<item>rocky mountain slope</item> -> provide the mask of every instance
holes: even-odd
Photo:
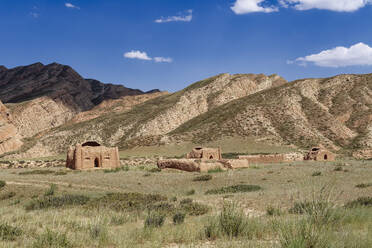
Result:
[[[17,129],[12,123],[12,117],[9,110],[3,105],[1,101],[0,102],[0,154],[6,153],[14,151],[18,149],[22,146],[21,136],[18,134]]]
[[[197,142],[203,139],[215,139],[224,135],[250,136],[260,141],[283,144],[293,144],[300,147],[308,147],[313,145],[322,144],[335,150],[344,149],[372,149],[372,74],[367,75],[342,75],[325,79],[306,79],[293,82],[233,101],[214,109],[187,122],[168,135],[182,139],[191,139]]]
[[[55,63],[47,65],[37,63],[27,66],[16,67],[12,69],[0,68],[0,100],[7,104],[13,114],[13,123],[18,129],[20,135],[24,138],[31,137],[39,133],[61,125],[70,120],[81,112],[90,110],[101,103],[106,100],[119,99],[126,96],[144,95],[146,93],[139,90],[130,89],[120,85],[105,84],[93,79],[84,79],[75,71],[71,67]]]
[[[111,111],[94,119],[76,124],[72,123],[68,123],[42,135],[37,141],[38,146],[45,146],[54,151],[63,152],[69,145],[89,139],[93,139],[107,145],[118,145],[122,148],[135,145],[141,145],[156,144],[160,142],[161,137],[174,130],[184,123],[196,117],[230,101],[241,98],[272,87],[276,87],[287,83],[284,79],[276,75],[271,76],[248,74],[234,75],[222,74],[193,84],[183,90],[172,94],[160,96],[133,107],[131,110],[117,113]]]
[[[362,75],[343,75],[322,79],[304,79],[288,83],[278,75],[267,76],[260,74],[222,74],[195,83],[180,91],[172,94],[155,92],[151,94],[134,96],[122,96],[112,100],[106,100],[104,86],[98,99],[95,86],[92,92],[93,98],[88,98],[92,104],[100,103],[88,110],[71,113],[57,102],[44,105],[33,100],[14,104],[6,104],[13,112],[22,113],[22,105],[33,104],[36,112],[40,113],[49,107],[45,114],[51,112],[64,112],[65,119],[54,116],[47,120],[43,131],[26,128],[27,134],[21,131],[22,135],[29,137],[19,152],[11,156],[20,157],[36,157],[53,155],[65,152],[68,146],[88,140],[95,140],[106,145],[116,145],[123,149],[136,146],[157,145],[190,141],[194,143],[202,143],[234,136],[248,137],[256,142],[307,147],[320,144],[339,152],[351,151],[363,157],[372,150],[372,74]],[[13,121],[17,127],[21,127],[24,119],[20,114]],[[52,121],[56,122],[52,127],[48,126]],[[47,95],[37,99],[51,98]],[[110,93],[111,98],[117,93]],[[91,86],[95,83],[90,81]]]

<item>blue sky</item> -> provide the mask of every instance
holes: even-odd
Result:
[[[9,68],[39,62],[46,64],[54,62],[70,65],[84,77],[97,79],[106,83],[121,83],[128,87],[146,90],[157,88],[164,90],[175,91],[201,79],[221,73],[253,73],[278,74],[289,80],[311,77],[325,77],[343,73],[372,73],[372,5],[370,0],[216,0],[26,0],[0,0],[0,63]]]

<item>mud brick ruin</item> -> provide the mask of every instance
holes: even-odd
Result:
[[[305,155],[304,160],[308,160],[323,161],[334,161],[335,159],[335,155],[327,150],[323,148],[319,147],[314,147]]]
[[[221,148],[208,148],[196,147],[198,148],[194,148],[190,153],[189,152],[186,156],[187,159],[198,159],[217,160],[221,160],[222,158],[221,152]]]
[[[118,149],[117,147],[111,148],[105,147],[94,141],[90,141],[83,144],[78,144],[74,147],[70,147],[68,151],[66,163],[66,167],[72,169],[76,170],[93,169],[103,169],[116,168],[120,167],[120,161]]]

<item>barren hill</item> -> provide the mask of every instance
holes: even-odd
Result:
[[[215,139],[221,136],[250,136],[257,140],[285,144],[293,144],[300,147],[307,147],[312,145],[323,144],[334,149],[372,149],[372,74],[367,75],[342,75],[331,78],[321,79],[307,79],[295,81],[276,88],[269,89],[225,104],[193,119],[173,131],[168,135],[182,139],[191,139],[196,142],[202,139]]]
[[[193,84],[181,91],[171,94],[158,97],[135,106],[130,110],[118,113],[114,111],[109,112],[91,120],[75,124],[70,122],[42,135],[43,136],[34,141],[37,146],[46,146],[51,152],[63,152],[69,145],[89,139],[93,139],[108,145],[118,145],[123,148],[132,145],[146,145],[159,143],[161,137],[174,130],[186,122],[196,117],[230,101],[244,97],[269,88],[283,85],[287,82],[282,78],[276,75],[267,76],[263,75],[245,74],[232,75],[226,74],[222,74]],[[133,140],[134,144],[130,144]]]
[[[73,116],[72,120],[35,134],[32,138],[25,140],[25,144],[15,157],[26,156],[30,157],[47,156],[65,152],[69,145],[88,140],[95,140],[107,145],[118,145],[121,149],[140,146],[170,144],[186,142],[201,143],[234,136],[247,137],[257,142],[305,147],[321,144],[339,152],[351,151],[369,155],[372,147],[372,74],[362,75],[343,75],[322,79],[304,79],[288,83],[282,78],[276,75],[267,76],[260,74],[222,74],[195,83],[180,91],[172,94],[154,92],[145,96],[126,96],[116,100],[104,101],[92,109]]]
[[[0,100],[7,104],[13,114],[13,123],[17,127],[20,134],[24,138],[31,137],[39,132],[46,131],[59,126],[70,120],[82,111],[87,111],[92,109],[106,100],[119,99],[126,96],[144,95],[146,93],[139,90],[130,89],[121,85],[105,84],[93,79],[84,79],[75,71],[69,66],[54,63],[44,66],[41,62],[27,66],[22,66],[11,69],[0,67]]]

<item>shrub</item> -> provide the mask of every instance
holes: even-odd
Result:
[[[336,166],[334,169],[334,171],[343,171],[343,168],[340,166]]]
[[[204,233],[207,238],[207,239],[214,240],[218,238],[219,236],[219,229],[218,220],[215,218],[210,218],[208,221],[207,225],[204,226]]]
[[[225,172],[223,169],[218,167],[219,168],[210,169],[209,168],[208,173],[218,173]]]
[[[346,209],[347,208],[364,207],[371,207],[372,205],[372,197],[361,197],[357,199],[349,202],[345,204]]]
[[[154,211],[151,212],[150,211],[147,217],[146,217],[144,225],[146,229],[147,228],[160,227],[164,224],[166,218],[164,214]]]
[[[69,240],[68,239],[66,234],[64,233],[54,232],[48,229],[45,232],[37,237],[35,242],[34,242],[32,247],[35,248],[57,248],[55,247],[62,248],[68,248],[73,247]]]
[[[53,174],[56,172],[52,170],[28,170],[30,171],[26,171],[18,173],[20,175],[42,175]]]
[[[6,195],[1,195],[0,198],[0,200],[6,200],[11,198],[15,196],[17,194],[14,192],[10,192],[8,193],[4,194]]]
[[[210,210],[211,209],[207,206],[199,203],[193,202],[189,202],[191,203],[184,203],[180,205],[180,209],[184,212],[192,216],[198,216],[203,215],[209,212]]]
[[[192,180],[195,181],[208,181],[212,179],[213,178],[212,175],[204,175],[196,177]]]
[[[106,169],[105,168],[104,173],[116,173],[122,171],[129,171],[129,167],[127,166],[122,166],[124,167],[120,167],[113,169]]]
[[[322,173],[319,171],[317,171],[312,174],[313,177],[317,176],[321,176]]]
[[[173,217],[173,223],[176,224],[182,224],[184,221],[186,215],[184,215],[186,214],[182,212],[178,212],[174,214]]]
[[[267,215],[272,216],[279,216],[281,215],[281,211],[280,208],[277,208],[272,206],[268,206],[266,210]]]
[[[99,209],[103,208],[107,208],[112,209],[116,211],[135,211],[148,209],[148,208],[156,203],[168,200],[163,196],[155,194],[129,193],[110,193],[102,197],[90,201],[87,207]]]
[[[6,186],[6,182],[1,180],[0,181],[0,189]]]
[[[220,214],[219,219],[219,225],[222,232],[231,238],[232,237],[237,237],[243,234],[245,230],[246,226],[246,222],[245,217],[242,210],[238,208],[236,204],[234,203],[224,203],[223,208]]]
[[[279,239],[280,247],[285,248],[295,248],[299,247],[304,248],[309,248],[313,247],[320,248],[326,248],[331,247],[329,241],[325,238],[325,234],[324,230],[320,229],[311,223],[305,220],[301,220],[296,222],[281,224],[277,224],[278,226]]]
[[[58,171],[54,173],[55,176],[66,175],[67,175],[67,172],[65,171]]]
[[[54,195],[57,188],[57,185],[53,184],[51,184],[49,189],[44,193],[44,196],[50,196]]]
[[[89,201],[89,197],[82,195],[64,195],[59,197],[53,196],[45,197],[41,199],[35,199],[28,203],[25,207],[26,210],[34,210],[50,208],[59,208],[67,206],[79,205],[83,205],[87,203]]]
[[[372,183],[362,183],[355,186],[358,188],[367,188],[372,186]]]
[[[104,241],[108,239],[108,234],[107,227],[101,223],[94,223],[96,224],[91,224],[89,227],[89,234],[92,239],[99,239],[100,241]]]
[[[194,201],[190,198],[184,198],[186,199],[182,199],[180,202],[181,205],[186,204],[190,204]]]
[[[195,194],[195,190],[193,189],[191,190],[186,192],[187,197],[188,196],[193,195]]]
[[[256,185],[247,185],[241,184],[243,185],[237,185],[220,188],[220,189],[209,190],[204,194],[222,194],[231,193],[246,192],[250,192],[257,191],[262,189],[260,186]]]
[[[11,226],[6,223],[2,224],[0,224],[0,238],[5,241],[12,241],[16,240],[16,238],[22,235],[22,230],[16,227]]]
[[[161,169],[156,167],[157,168],[151,168],[149,171],[149,172],[154,173],[162,172],[161,171]]]

